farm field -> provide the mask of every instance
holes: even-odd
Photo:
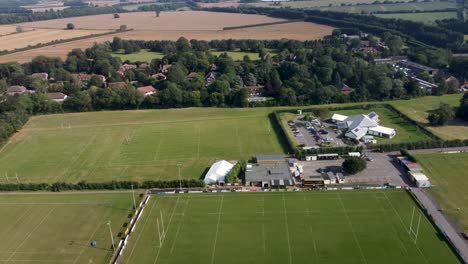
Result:
[[[0,37],[14,33],[16,33],[16,26],[6,25],[0,25]]]
[[[103,30],[75,30],[53,29],[32,29],[34,30],[25,29],[29,31],[20,33],[12,34],[4,36],[0,36],[1,48],[3,50],[13,50],[19,48],[36,45],[41,43],[45,43],[57,40],[69,39],[97,34],[101,34],[109,31]]]
[[[452,106],[459,106],[459,104],[462,94],[454,94],[452,95],[423,97],[410,100],[403,100],[388,102],[391,104],[403,113],[407,115],[414,120],[423,124],[428,125],[427,117],[431,110],[438,108],[441,102],[446,103]],[[444,139],[468,139],[468,123],[460,120],[455,120],[447,126],[437,127],[428,126],[427,128],[436,135]]]
[[[396,131],[396,136],[392,139],[376,137],[379,144],[395,143],[406,142],[413,142],[425,140],[429,140],[430,138],[416,127],[411,125],[401,118],[396,113],[392,112],[386,108],[380,107],[379,108],[361,109],[344,110],[336,111],[330,111],[330,119],[332,114],[336,113],[344,115],[348,115],[366,114],[373,111],[379,115],[380,122],[378,123],[383,126],[394,128]]]
[[[160,52],[153,52],[149,50],[141,50],[140,52],[128,54],[125,54],[123,50],[120,51],[114,52],[113,51],[112,56],[117,57],[119,57],[122,61],[123,62],[127,60],[131,62],[151,62],[152,59],[161,58],[165,55]]]
[[[335,6],[341,6],[341,4],[350,4],[351,2],[348,0],[335,0],[331,1],[323,0],[317,0],[315,1],[296,1],[284,2],[279,5],[274,5],[273,3],[269,2],[264,2],[250,3],[247,5],[253,5],[261,7],[275,7],[282,8],[280,7],[289,8],[311,8],[326,7],[330,7],[330,5]],[[376,1],[368,0],[353,0],[352,3],[354,4],[371,4],[375,2]],[[408,1],[402,1],[405,2],[410,2]]]
[[[278,193],[227,193],[168,195],[160,195],[152,197],[127,245],[120,262],[136,264],[145,263],[173,264],[192,263],[267,263],[276,264],[293,263],[297,264],[306,263],[429,263],[461,263],[445,242],[409,196],[402,190],[395,191],[384,190],[380,191],[347,191]],[[422,215],[418,238],[414,243],[414,237],[408,234],[413,208],[416,208],[415,219]],[[158,227],[161,213],[165,228],[165,237],[159,245]]]
[[[58,181],[77,182],[84,180],[90,182],[98,182],[132,180],[141,182],[145,180],[171,180],[178,179],[178,171],[177,164],[182,164],[181,173],[182,178],[199,179],[215,159],[248,159],[257,154],[282,154],[283,150],[275,133],[270,127],[268,115],[272,110],[267,108],[257,109],[188,108],[184,109],[124,111],[48,115],[33,117],[20,132],[13,136],[10,144],[6,145],[0,153],[0,175],[8,174],[10,177],[17,174],[20,182],[54,182]],[[0,183],[6,182],[5,178],[0,177]]]
[[[323,36],[331,34],[333,28],[328,26],[305,22],[290,23],[230,30],[200,30],[162,31],[154,31],[136,30],[80,40],[63,43],[45,47],[0,56],[0,63],[15,61],[22,63],[28,62],[38,55],[43,55],[65,59],[67,54],[74,48],[78,48],[85,49],[97,43],[112,41],[113,37],[117,36],[123,39],[144,40],[176,40],[182,36],[188,39],[208,40],[219,39],[277,39],[284,38],[302,40],[311,40],[324,38]]]
[[[110,221],[115,240],[118,241],[118,233],[124,231],[123,224],[129,221],[127,217],[132,211],[132,202],[131,193],[73,194],[5,194],[0,194],[0,230],[4,236],[0,242],[0,263],[107,263],[112,253],[111,248],[111,242],[107,222]],[[97,242],[96,248],[89,245],[93,241]]]
[[[416,3],[412,2],[405,3],[400,3],[378,4],[359,5],[345,6],[321,7],[317,9],[324,10],[334,11],[341,12],[348,12],[355,13],[368,12],[366,13],[380,12],[411,11],[421,11],[440,10],[450,8],[456,8],[455,2],[420,2]]]
[[[424,169],[425,174],[430,178],[431,183],[436,186],[428,190],[434,196],[444,212],[457,221],[461,228],[468,231],[468,183],[466,173],[468,170],[468,153],[462,153],[458,154],[424,154],[416,155],[415,157],[418,162]]]
[[[380,14],[374,14],[375,16],[383,18],[388,18],[399,19],[408,20],[416,22],[420,22],[428,24],[434,23],[437,20],[449,19],[453,19],[457,17],[457,16],[456,12],[431,12],[429,13],[402,13]]]
[[[119,19],[115,19],[112,14],[68,18],[24,23],[20,24],[25,27],[40,28],[63,28],[68,23],[73,23],[77,29],[117,30],[122,25],[126,25],[129,29],[149,31],[179,31],[183,30],[188,31],[197,30],[212,31],[221,30],[226,27],[282,21],[285,20],[260,15],[256,15],[199,11],[185,11],[181,12],[161,12],[160,17],[156,17],[155,12],[144,12],[122,13]]]

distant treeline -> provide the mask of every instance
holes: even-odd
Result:
[[[439,26],[427,25],[422,23],[405,20],[393,19],[385,19],[372,16],[348,13],[329,11],[292,9],[286,8],[274,8],[246,7],[242,6],[236,8],[232,7],[228,8],[209,8],[204,10],[223,12],[241,13],[254,14],[262,14],[274,17],[289,19],[304,19],[307,21],[338,27],[356,28],[364,32],[380,35],[387,32],[397,35],[407,40],[407,43],[414,46],[432,46],[454,50],[458,50],[463,47],[464,39],[463,34]]]

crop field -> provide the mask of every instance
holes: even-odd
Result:
[[[388,12],[405,11],[423,11],[440,10],[450,8],[456,8],[455,2],[416,2],[418,3],[410,2],[405,3],[400,3],[378,4],[359,5],[345,6],[321,7],[317,9],[324,10],[334,11],[341,12],[345,12],[358,13],[365,12],[370,13],[382,11]]]
[[[137,30],[126,32],[73,41],[35,49],[0,56],[0,63],[15,61],[22,63],[29,62],[35,57],[41,55],[65,59],[67,54],[74,48],[86,49],[97,43],[112,41],[113,37],[117,36],[123,39],[144,40],[176,40],[182,36],[188,39],[208,40],[219,39],[278,39],[282,38],[302,40],[309,40],[320,39],[327,35],[331,34],[333,28],[328,26],[305,22],[296,22],[294,23],[280,24],[274,25],[253,27],[233,30],[207,31],[200,30],[196,31],[137,31]]]
[[[5,35],[7,36],[0,36],[0,41],[2,44],[0,50],[12,50],[18,48],[22,48],[52,41],[59,40],[69,39],[108,32],[104,30],[75,30],[53,29],[37,29],[31,30],[25,29],[29,31],[20,33]]]
[[[461,263],[431,224],[416,206],[415,218],[422,217],[417,239],[408,234],[414,203],[405,191],[383,191],[347,191],[279,193],[236,193],[165,195],[152,197],[127,245],[120,263],[138,264],[143,263],[175,264],[190,263],[269,263],[273,264],[330,263],[435,263]],[[161,222],[163,222],[165,235],[160,243],[158,232],[158,221],[162,232]]]
[[[376,1],[370,0],[355,0],[351,1],[347,0],[335,0],[331,1],[325,0],[315,0],[313,1],[294,1],[284,2],[279,5],[275,5],[270,2],[260,2],[249,4],[247,5],[253,5],[263,7],[275,7],[282,8],[280,7],[291,8],[311,8],[326,7],[335,6],[337,7],[342,5],[340,4],[371,4]],[[408,1],[402,1],[405,2],[410,2]]]
[[[197,30],[212,31],[221,30],[225,27],[274,22],[285,20],[260,15],[256,15],[229,13],[225,13],[198,11],[184,11],[182,12],[161,12],[160,17],[156,17],[155,12],[142,12],[124,13],[120,14],[120,18],[115,19],[112,14],[68,18],[51,20],[22,23],[23,27],[44,28],[64,28],[67,23],[73,23],[77,29],[86,29],[113,30],[117,29],[122,25],[127,25],[128,29],[154,31],[176,31],[187,30],[185,31]]]
[[[0,25],[0,37],[11,34],[16,33],[16,26],[6,25]],[[0,46],[0,50],[2,49]]]
[[[388,18],[399,19],[408,20],[416,22],[420,22],[428,24],[434,23],[436,20],[451,19],[457,18],[457,16],[456,12],[429,12],[425,13],[402,13],[380,14],[374,14],[375,16],[383,18]]]
[[[125,54],[123,50],[115,52],[112,53],[112,56],[117,57],[119,57],[122,61],[126,61],[127,60],[131,62],[151,62],[151,60],[158,58],[163,58],[164,56],[165,55],[160,52],[153,52],[149,50],[144,49],[136,53],[126,54]]]
[[[431,139],[416,127],[411,125],[401,118],[395,113],[386,108],[380,107],[378,108],[371,108],[367,110],[361,109],[344,110],[336,111],[330,111],[330,118],[333,113],[348,115],[366,114],[373,111],[379,115],[380,122],[378,123],[383,126],[394,128],[396,131],[396,136],[391,139],[376,137],[378,143],[386,144],[387,143],[413,142]]]
[[[124,230],[123,225],[128,220],[127,216],[132,212],[132,199],[130,193],[74,194],[26,194],[0,194],[0,230],[3,235],[0,245],[0,263],[107,263],[112,253],[111,248],[111,242],[107,222],[110,221],[114,237],[117,242],[118,234]],[[92,241],[98,242],[96,248],[90,245]]]
[[[468,163],[468,153],[462,153],[458,154],[424,154],[416,155],[415,157],[419,164],[423,167],[426,174],[430,179],[431,183],[436,186],[429,190],[434,196],[444,212],[456,220],[463,230],[468,231],[468,183],[467,179]]]
[[[441,102],[455,107],[460,105],[459,104],[462,94],[453,94],[455,95],[435,96],[424,97],[410,100],[402,100],[390,102],[390,103],[403,113],[407,115],[414,120],[426,125],[427,125],[429,130],[436,135],[444,139],[468,139],[468,123],[457,119],[453,121],[446,126],[436,127],[428,126],[427,116],[429,115],[431,110],[438,108]]]
[[[4,176],[18,176],[20,182],[54,182],[58,181],[77,182],[84,180],[91,182],[101,182],[115,180],[171,180],[178,179],[178,171],[177,164],[181,164],[181,177],[199,179],[215,159],[248,159],[257,154],[282,154],[283,150],[267,116],[271,109],[228,109],[206,108],[188,108],[186,109],[100,112],[36,116],[31,119],[20,132],[16,134],[0,153],[0,183],[6,183]]]

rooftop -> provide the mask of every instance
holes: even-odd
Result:
[[[285,162],[281,163],[275,164],[247,164],[245,176],[245,180],[248,182],[259,182],[277,180],[290,180],[291,177],[288,164]]]

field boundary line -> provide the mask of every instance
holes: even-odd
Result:
[[[56,208],[57,207],[54,207],[48,212],[34,228],[18,246],[13,252],[10,256],[6,261],[6,263],[10,262],[13,257],[19,249],[19,248],[23,246],[23,245],[29,238],[39,227],[45,220]]]
[[[172,255],[174,248],[175,244],[177,241],[178,236],[180,231],[181,225],[184,223],[182,222],[185,217],[185,213],[188,206],[191,200],[191,199],[190,195],[187,200],[186,205],[182,214],[182,217],[180,221],[175,235],[174,242],[172,244],[170,252],[170,255]]]
[[[166,238],[166,234],[169,229],[175,212],[179,203],[180,199],[178,199],[177,198],[176,204],[173,209],[170,217],[169,222],[167,226],[166,230],[163,230],[164,234],[163,241],[164,242]],[[158,251],[158,252],[154,261],[153,264],[157,263],[157,261],[159,257],[161,250],[164,244],[162,244]],[[180,198],[180,196],[178,197]]]
[[[165,136],[166,129],[162,129],[159,137],[157,138],[159,138],[159,142],[157,147],[153,156],[153,161],[157,161],[158,159],[159,154],[163,139],[163,136]]]
[[[201,133],[201,129],[199,125],[198,129],[197,146],[197,159],[200,159],[200,149]]]
[[[284,194],[283,192],[282,196],[284,211],[283,211],[285,218],[285,223],[287,238],[288,247],[289,259],[289,264],[293,263],[292,262],[291,248],[290,241],[290,236],[289,231],[288,220],[286,208],[286,204]]]
[[[8,228],[6,232],[2,232],[5,234],[8,234],[12,228],[13,230],[14,228],[18,222],[20,222],[33,207],[34,206],[30,206],[29,208],[23,211],[22,215],[18,218],[16,220],[10,228]]]
[[[149,210],[147,218],[146,218],[140,233],[139,233],[137,237],[134,245],[131,251],[126,263],[129,263],[129,260],[131,260],[131,258],[136,247],[137,247],[139,239],[140,239],[142,233],[143,233],[149,218],[150,218],[150,216],[154,207],[158,200],[156,198],[154,202],[152,205],[150,210]]]
[[[396,209],[391,201],[386,194],[385,192],[384,195],[391,206],[399,218],[402,225],[405,231],[408,231],[401,216]],[[418,250],[423,257],[425,263],[429,263],[424,254],[417,244],[416,242],[415,245]]]
[[[212,264],[214,263],[215,254],[217,242],[217,239],[219,231],[219,227],[220,223],[221,215],[224,199],[224,194],[223,196],[222,194],[221,199],[219,210],[217,225],[215,235],[212,252],[211,263]]]
[[[353,234],[354,239],[358,246],[361,256],[365,263],[369,263],[368,262],[363,252],[362,248],[358,239],[355,231],[349,216],[347,212],[343,202],[341,196],[339,192],[337,192],[339,199],[338,199],[342,207],[343,211],[350,226]]]

